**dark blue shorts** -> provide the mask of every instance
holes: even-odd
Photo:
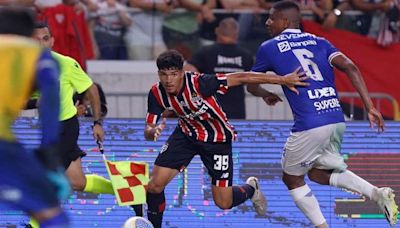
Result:
[[[208,171],[208,173],[212,178],[212,184],[221,187],[225,187],[232,186],[233,167],[232,154],[232,142],[220,143],[212,143],[195,141],[186,136],[177,127],[162,148],[155,162],[155,165],[179,170],[181,172],[187,167],[194,156],[198,154]]]
[[[46,177],[46,171],[32,153],[28,153],[19,143],[2,141],[0,139],[0,203],[12,208],[25,211],[26,212],[37,212],[46,209],[56,207],[59,205],[56,189]]]

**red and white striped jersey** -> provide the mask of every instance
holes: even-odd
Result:
[[[236,140],[236,133],[233,126],[229,122],[216,97],[217,92],[222,94],[226,93],[228,89],[226,76],[223,74],[202,74],[191,72],[185,72],[184,77],[184,87],[178,95],[168,95],[160,82],[153,85],[148,95],[148,110],[146,118],[146,123],[152,124],[156,124],[161,115],[164,110],[174,111],[179,118],[178,126],[184,134],[195,140],[205,142],[230,142]]]

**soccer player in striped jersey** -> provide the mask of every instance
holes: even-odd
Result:
[[[156,140],[165,126],[165,119],[157,126],[158,121],[165,110],[172,111],[179,117],[178,125],[163,147],[155,162],[147,191],[148,218],[156,228],[161,227],[163,212],[165,208],[165,201],[164,188],[177,174],[185,169],[195,155],[199,154],[212,179],[212,193],[215,204],[222,209],[228,209],[236,206],[251,198],[258,215],[264,215],[266,211],[266,200],[260,189],[257,178],[251,176],[243,186],[232,186],[233,169],[232,152],[232,143],[236,138],[236,133],[226,116],[216,98],[216,93],[226,93],[229,87],[247,83],[254,84],[272,83],[284,85],[296,93],[296,86],[307,86],[303,81],[307,79],[302,73],[297,70],[283,77],[270,73],[243,72],[226,74],[212,74],[208,75],[183,71],[183,56],[175,50],[170,50],[161,54],[157,59],[158,74],[160,82],[152,86],[148,96],[148,111],[146,119],[146,125],[144,133],[147,140]]]
[[[295,94],[283,87],[284,92],[292,109],[294,116],[294,125],[291,133],[285,145],[284,152],[282,156],[283,180],[297,206],[309,219],[317,227],[328,227],[317,200],[304,180],[304,175],[308,175],[309,179],[320,184],[329,185],[344,189],[361,194],[376,202],[384,213],[389,223],[393,226],[397,221],[398,210],[394,198],[393,189],[386,187],[378,188],[355,174],[348,170],[343,158],[340,154],[340,149],[343,135],[345,130],[344,115],[339,102],[336,89],[333,67],[347,74],[353,85],[359,93],[367,111],[371,127],[378,126],[378,132],[384,130],[384,122],[380,112],[376,110],[368,94],[367,88],[359,70],[351,60],[333,46],[329,41],[311,34],[303,32],[299,29],[301,18],[299,5],[291,1],[286,0],[275,3],[265,24],[274,38],[264,42],[259,48],[256,58],[256,62],[252,70],[258,72],[273,71],[279,74],[285,74],[301,66],[309,77],[310,86],[306,88],[299,88],[299,95]]]
[[[60,154],[57,146],[61,137],[57,134],[59,127],[58,119],[59,109],[59,72],[57,63],[52,57],[50,51],[42,49],[35,41],[29,38],[33,32],[34,19],[30,11],[21,9],[0,7],[0,69],[2,76],[0,87],[0,203],[4,203],[14,209],[23,210],[38,220],[42,227],[68,227],[69,223],[66,215],[60,207],[58,196],[63,199],[69,196],[70,190],[69,184],[62,169]],[[41,114],[42,132],[41,146],[33,153],[28,153],[16,139],[11,129],[12,125],[35,88],[42,92],[41,106],[39,110]]]

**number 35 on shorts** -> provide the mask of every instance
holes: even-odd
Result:
[[[219,170],[223,171],[228,170],[229,166],[229,156],[227,155],[214,155],[214,170]]]

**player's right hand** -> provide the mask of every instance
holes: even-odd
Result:
[[[161,134],[164,129],[165,129],[166,125],[166,118],[164,117],[161,122],[160,124],[155,127],[154,137],[154,141],[157,141],[158,138]]]
[[[300,70],[303,68],[299,67],[294,71],[284,76],[284,85],[288,87],[290,90],[294,92],[298,95],[299,93],[295,86],[309,86],[310,84],[306,82],[303,82],[309,78],[304,71]]]

